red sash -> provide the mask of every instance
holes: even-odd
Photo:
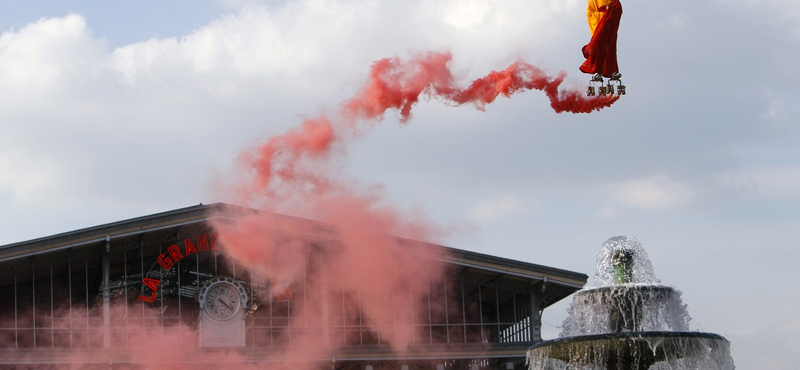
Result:
[[[582,48],[583,55],[587,60],[579,67],[582,72],[590,74],[598,73],[607,78],[611,77],[612,73],[619,72],[619,68],[617,62],[617,34],[622,13],[621,1],[617,0],[608,5],[606,12],[599,22],[589,43]]]

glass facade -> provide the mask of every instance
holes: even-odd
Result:
[[[0,326],[1,346],[14,348],[65,347],[103,347],[107,342],[106,326],[110,331],[110,346],[127,346],[132,342],[141,341],[148,330],[179,325],[197,329],[199,308],[198,291],[205,282],[216,276],[229,276],[246,286],[249,304],[245,318],[246,346],[265,347],[290,345],[292,338],[312,332],[328,334],[331,344],[339,346],[382,345],[387,341],[369,329],[376,324],[366,324],[360,303],[360,292],[327,291],[327,314],[316,307],[312,312],[304,302],[310,292],[321,292],[323,280],[303,278],[282,291],[274,291],[274,286],[267,281],[255,281],[248,270],[228,260],[222,252],[223,247],[214,241],[213,231],[202,227],[184,227],[176,229],[133,236],[0,262],[0,311],[4,313]],[[419,301],[396,301],[391,305],[409,305],[412,315],[384,318],[383,322],[411,325],[418,329],[413,344],[486,343],[531,343],[531,287],[525,280],[504,278],[474,269],[452,267],[443,283],[438,286],[429,285],[428,293]],[[104,258],[108,260],[109,323],[104,322]],[[170,246],[180,245],[179,258],[165,269],[158,261],[159,256],[168,255]],[[184,256],[188,239],[198,252]],[[144,277],[159,282],[155,290],[143,283]]]
[[[338,348],[338,355],[330,360],[334,369],[363,368],[368,364],[374,368],[432,368],[436,363],[451,368],[494,368],[513,361],[518,367],[524,360],[524,349],[538,339],[540,310],[578,289],[572,286],[549,284],[545,295],[546,279],[533,279],[460,261],[446,261],[446,277],[437,283],[429,282],[427,291],[421,299],[407,299],[402,295],[390,295],[389,306],[397,308],[385,317],[371,317],[364,312],[365,300],[372,299],[361,292],[337,290],[327,286],[325,272],[314,258],[308,258],[304,271],[289,284],[261,278],[227,257],[213,230],[202,220],[104,237],[70,240],[53,247],[32,243],[14,255],[0,260],[0,365],[13,363],[18,350],[53,349],[42,354],[59,354],[58,350],[127,348],[148,341],[155,333],[178,329],[187,334],[182,346],[215,347],[213,335],[221,328],[234,345],[247,356],[265,358],[284,349],[299,346],[310,336],[321,338],[330,348]],[[441,349],[442,358],[393,359],[382,325],[415,328],[409,348]],[[326,241],[305,243],[302,248],[336,250]],[[494,356],[500,365],[490,367],[491,348],[506,348],[502,355]],[[223,282],[240,289],[241,297],[227,295]],[[480,347],[483,355],[470,353]]]

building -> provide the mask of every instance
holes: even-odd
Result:
[[[388,319],[415,328],[415,335],[405,351],[397,352],[363,312],[361,292],[343,292],[326,286],[326,276],[302,277],[287,287],[260,278],[227,257],[209,222],[235,221],[243,212],[258,212],[224,204],[194,206],[12,244],[0,247],[0,368],[57,368],[62,365],[73,368],[215,368],[235,362],[236,368],[369,369],[519,369],[524,367],[526,349],[540,338],[541,314],[544,309],[581,288],[588,280],[585,274],[425,243],[426,249],[439,251],[447,272],[442,283],[431,287],[420,302],[391,302],[396,306],[411,307],[411,315],[398,314]],[[297,235],[304,234],[302,248],[319,249],[321,255],[335,252],[335,234],[323,225],[309,221],[284,216]],[[306,345],[301,338],[315,338],[328,349],[299,356],[289,349]],[[323,302],[312,308],[310,300]]]

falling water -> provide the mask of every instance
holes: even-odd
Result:
[[[562,325],[561,338],[582,335],[637,331],[688,331],[690,318],[686,305],[681,301],[681,292],[671,287],[663,285],[655,275],[651,262],[640,242],[632,237],[619,236],[611,238],[605,242],[597,258],[597,267],[593,282],[585,289],[577,292],[569,311],[569,315]]]
[[[681,299],[681,292],[672,287],[662,284],[656,276],[646,252],[634,237],[618,236],[605,241],[597,258],[597,270],[592,283],[574,295],[573,301],[558,339],[535,344],[527,354],[531,370],[560,370],[573,369],[590,370],[611,369],[626,370],[630,369],[675,370],[731,370],[735,368],[729,352],[729,342],[719,335],[689,331],[690,317],[686,306]]]

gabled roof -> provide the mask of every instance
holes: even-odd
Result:
[[[201,224],[214,219],[236,219],[245,213],[256,213],[261,211],[222,203],[206,205],[198,205],[110,223],[26,241],[0,246],[0,262],[60,250],[96,244],[108,240],[193,224]],[[545,266],[432,244],[427,244],[432,248],[441,248],[446,251],[444,261],[450,264],[456,265],[473,272],[520,280],[529,280],[531,284],[546,284],[552,295],[547,305],[559,300],[579,289],[586,283],[588,276],[584,274]],[[305,233],[327,238],[335,238],[329,228],[317,222],[288,216],[280,215]]]

